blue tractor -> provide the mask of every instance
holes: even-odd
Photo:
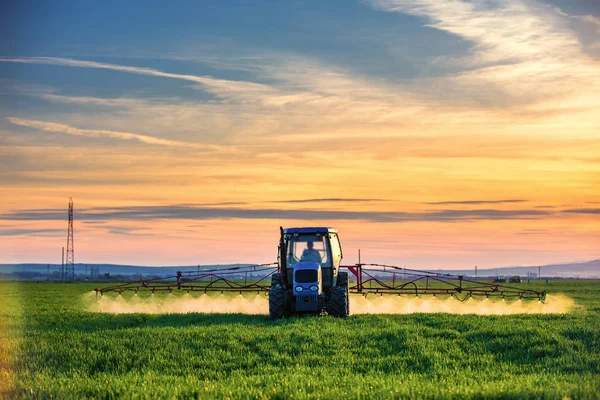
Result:
[[[279,271],[273,274],[269,294],[269,313],[271,319],[277,319],[301,313],[325,313],[338,317],[345,318],[349,316],[348,283],[348,273],[339,271],[342,258],[342,251],[337,230],[332,228],[324,227],[305,227],[303,228],[280,228],[280,237],[278,261]]]

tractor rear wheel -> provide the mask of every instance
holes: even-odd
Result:
[[[271,286],[269,293],[269,315],[270,319],[274,320],[279,319],[283,317],[285,312],[285,289],[279,284],[275,284],[277,285]]]
[[[272,287],[278,284],[281,285],[282,285],[282,281],[281,274],[279,273],[273,273],[271,277],[271,287]]]
[[[329,300],[327,307],[327,311],[330,315],[341,318],[347,318],[349,309],[348,304],[348,291],[347,287],[332,287]]]
[[[339,272],[338,275],[337,282],[337,286],[345,288],[347,300],[346,301],[347,306],[345,307],[347,308],[346,315],[348,316],[350,313],[350,304],[348,295],[349,291],[349,279],[348,272]]]
[[[348,285],[348,273],[346,272],[340,272],[338,273],[337,282],[337,287],[347,287]]]

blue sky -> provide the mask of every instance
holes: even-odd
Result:
[[[5,57],[58,57],[97,61],[122,65],[140,66],[184,74],[208,75],[225,79],[272,83],[272,75],[255,73],[262,64],[289,57],[307,59],[385,82],[398,83],[460,72],[466,64],[459,61],[473,53],[473,42],[467,38],[431,26],[431,19],[419,12],[393,12],[393,1],[281,1],[263,2],[233,1],[225,3],[218,1],[186,2],[165,6],[164,2],[65,2],[50,3],[22,2],[4,7],[4,18],[0,33],[0,54]],[[211,98],[207,93],[191,89],[179,82],[100,70],[77,70],[61,67],[0,63],[0,76],[5,80],[26,82],[30,84],[53,85],[68,95],[80,95],[91,92],[100,97],[140,95],[145,97],[169,95],[201,100]],[[582,43],[589,43],[588,53],[596,54],[600,12],[595,1],[555,1],[546,3],[522,2],[551,12],[554,7],[561,7],[557,12],[574,14],[564,18]],[[497,2],[474,2],[476,7],[493,9],[493,5],[519,3],[501,1]]]

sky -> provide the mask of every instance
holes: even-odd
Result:
[[[0,263],[60,263],[67,236],[67,205],[72,197],[75,210],[75,262],[150,265],[195,265],[225,263],[268,263],[276,260],[279,226],[330,226],[339,229],[345,264],[355,264],[360,248],[363,262],[392,264],[417,269],[459,269],[585,261],[600,258],[600,2],[593,0],[409,0],[337,1],[209,1],[180,3],[103,1],[18,2],[0,5]]]

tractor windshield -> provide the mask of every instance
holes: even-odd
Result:
[[[327,235],[317,234],[307,234],[305,235],[291,236],[288,249],[288,259],[291,265],[293,265],[297,262],[316,262],[325,267],[329,267],[329,243]]]

